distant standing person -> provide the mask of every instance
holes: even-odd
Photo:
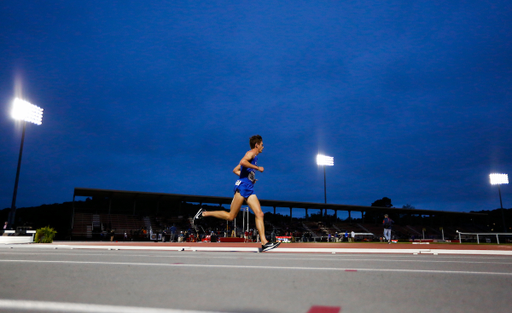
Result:
[[[394,222],[390,217],[389,219],[388,214],[386,214],[385,213],[383,222],[384,232],[384,236],[388,243],[389,245],[391,242],[391,233],[392,225]]]
[[[259,135],[255,135],[250,138],[250,149],[232,171],[240,178],[236,182],[234,188],[234,195],[229,212],[225,211],[205,211],[201,208],[194,217],[194,220],[209,216],[231,221],[237,216],[244,202],[247,203],[255,215],[255,221],[260,237],[263,252],[273,249],[279,246],[280,242],[269,242],[265,237],[264,216],[258,199],[253,189],[256,181],[255,176],[255,171],[263,172],[264,168],[257,165],[258,156],[264,149],[262,137]]]
[[[173,242],[174,242],[176,236],[177,230],[176,226],[174,225],[176,224],[173,224],[170,229],[170,233],[171,233],[170,237],[170,241]]]

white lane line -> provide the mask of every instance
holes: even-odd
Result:
[[[406,249],[375,249],[353,248],[297,248],[281,247],[265,253],[321,253],[358,254],[413,254],[430,255],[434,254],[439,255],[493,255],[512,256],[512,251],[494,250],[473,250],[439,249],[418,248]],[[74,245],[30,245],[31,248],[44,249],[79,249],[124,250],[142,250],[165,251],[205,251],[228,252],[259,252],[259,248],[253,247],[218,247],[196,246],[148,246],[133,246],[113,245],[109,246],[93,245]]]
[[[425,260],[418,260],[416,256],[410,259],[401,259],[393,258],[379,259],[357,258],[346,258],[346,255],[341,255],[333,256],[328,258],[324,257],[311,258],[293,257],[285,257],[277,255],[273,255],[273,257],[267,257],[259,256],[257,260],[290,261],[317,261],[340,262],[386,262],[423,263],[444,263],[467,264],[481,264],[504,265],[512,265],[512,261],[508,262],[482,261],[467,261],[458,259],[448,260],[435,260],[431,259]],[[81,253],[65,253],[59,252],[57,256],[77,256],[81,257],[88,256],[123,257],[133,257],[169,259],[179,258],[182,259],[205,259],[204,255],[199,256],[187,254],[173,255],[141,254],[117,254]],[[207,259],[237,260],[241,259],[250,260],[256,260],[252,254],[250,257],[234,256],[220,256],[208,255]],[[25,256],[56,255],[55,253],[48,253],[40,252],[36,253],[22,252],[8,252],[4,253],[0,252],[0,255],[21,255]],[[492,260],[497,260],[494,258],[480,258],[477,260],[483,260],[487,259]]]
[[[413,254],[430,255],[434,254],[463,255],[503,255],[512,256],[512,251],[492,250],[468,250],[434,249],[379,249],[339,248],[335,248],[331,249],[327,248],[278,248],[268,252],[273,253],[338,253],[342,254],[351,253],[378,254]]]
[[[355,272],[386,272],[409,273],[449,274],[489,275],[508,276],[512,276],[512,272],[490,272],[468,271],[434,270],[408,269],[383,269],[361,268],[345,268],[311,267],[299,267],[277,266],[240,265],[220,265],[208,264],[158,263],[144,263],[122,262],[109,262],[87,261],[58,261],[36,260],[0,260],[0,263],[26,263],[59,264],[99,265],[108,265],[143,266],[177,267],[215,268],[238,269],[285,270],[299,270],[322,271]]]
[[[142,307],[119,306],[109,305],[102,305],[79,303],[53,302],[49,301],[12,300],[0,299],[0,308],[10,310],[25,310],[51,312],[70,312],[93,313],[138,313],[142,312],[149,313],[219,313],[221,312],[186,310],[166,309]]]
[[[55,250],[60,249],[93,250],[131,250],[144,251],[142,250],[151,251],[200,251],[223,252],[259,252],[259,247],[222,247],[200,246],[134,246],[112,245],[105,246],[101,245],[31,245],[29,246],[16,246],[16,248],[24,248],[47,249],[53,249]]]

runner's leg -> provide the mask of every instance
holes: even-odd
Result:
[[[262,245],[264,245],[268,242],[265,235],[264,218],[264,213],[262,212],[260,204],[258,199],[256,195],[254,194],[247,199],[247,203],[255,215],[255,219],[256,227],[258,230],[260,237],[260,238]]]
[[[215,211],[207,211],[203,212],[203,216],[208,217],[214,217],[225,220],[232,221],[238,214],[244,201],[243,195],[242,197],[239,192],[236,192],[231,203],[230,210],[229,212],[223,210]]]

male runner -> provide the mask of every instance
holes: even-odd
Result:
[[[244,201],[247,203],[255,215],[256,227],[259,233],[263,252],[276,248],[280,243],[269,242],[265,237],[264,216],[259,201],[253,189],[255,181],[255,171],[263,172],[264,168],[257,165],[258,155],[262,152],[264,147],[261,135],[255,135],[250,138],[250,149],[232,171],[240,178],[236,182],[234,188],[234,195],[229,212],[225,211],[205,211],[201,208],[194,217],[194,221],[201,218],[210,216],[225,220],[232,221],[238,214]]]

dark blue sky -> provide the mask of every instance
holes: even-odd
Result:
[[[510,1],[276,1],[266,2],[244,1],[100,1],[4,1],[0,2],[0,162],[0,207],[10,208],[22,130],[8,113],[17,87],[25,99],[45,109],[42,126],[28,125],[16,206],[20,207],[71,201],[75,187],[222,196],[231,196],[236,177],[231,171],[249,148],[248,139],[253,133],[263,135],[265,148],[258,161],[265,168],[255,189],[260,199],[323,202],[323,172],[314,161],[318,151],[334,157],[335,166],[327,169],[328,203],[366,205],[387,196],[397,208],[409,203],[419,209],[466,211],[499,208],[498,189],[489,184],[489,172],[512,173],[512,5]],[[512,208],[512,187],[502,186],[503,206]]]

